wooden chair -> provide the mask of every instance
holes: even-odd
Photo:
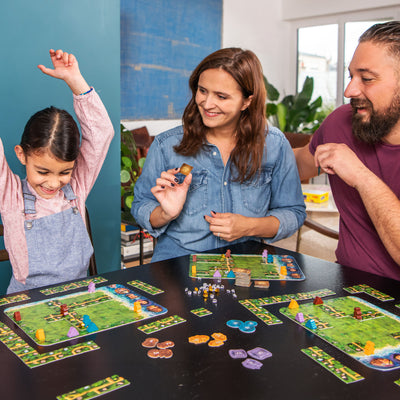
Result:
[[[90,277],[91,276],[96,275],[98,274],[95,256],[95,251],[93,251],[93,253],[90,259],[88,268]],[[90,239],[94,250],[94,248],[92,234],[88,209],[85,206],[85,220],[88,233]]]
[[[338,240],[339,236],[339,232],[335,230],[323,225],[318,222],[313,220],[310,216],[307,216],[303,226],[305,226],[325,236]],[[309,143],[313,135],[294,133],[284,133],[289,142],[292,148],[303,147]],[[301,228],[300,228],[297,235],[296,247],[296,251],[299,251],[301,236]],[[301,183],[306,183],[305,181]]]
[[[1,249],[0,252],[0,262],[3,261],[9,261],[9,257],[8,253],[6,249]],[[0,236],[4,236],[4,232],[3,225],[0,225]]]
[[[136,144],[137,154],[137,160],[138,160],[143,157],[146,157],[150,146],[154,139],[154,136],[150,136],[148,132],[147,127],[143,126],[145,127],[142,127],[131,130],[131,132]]]
[[[97,275],[97,267],[95,258],[95,254],[93,251],[93,254],[90,259],[88,268],[90,276]],[[93,246],[93,243],[92,234],[90,222],[89,215],[87,208],[86,208],[85,212],[86,220],[86,224],[89,236]],[[3,261],[9,261],[9,255],[6,249],[1,249],[0,252],[0,262]],[[0,236],[4,236],[4,229],[2,224],[0,224]]]

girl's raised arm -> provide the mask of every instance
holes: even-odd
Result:
[[[65,81],[75,95],[85,93],[91,89],[80,72],[78,62],[74,55],[63,51],[62,49],[57,50],[49,49],[50,56],[54,69],[48,68],[43,65],[38,65],[38,68],[45,74]]]

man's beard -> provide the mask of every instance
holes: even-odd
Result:
[[[374,110],[372,103],[367,99],[363,100],[351,98],[350,103],[353,109],[352,127],[354,135],[363,142],[370,144],[375,144],[381,141],[384,137],[388,135],[392,129],[400,119],[400,94],[396,94],[393,99],[391,105],[385,110],[379,113]],[[362,106],[370,113],[369,121],[363,122],[364,116],[357,113],[357,107],[359,107]]]

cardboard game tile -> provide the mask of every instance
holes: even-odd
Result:
[[[113,375],[111,376],[91,384],[64,394],[57,396],[57,400],[83,399],[87,400],[95,398],[103,394],[109,393],[113,391],[121,388],[126,386],[130,384],[130,382],[124,378],[117,375]]]
[[[193,278],[204,278],[211,279],[218,270],[222,279],[236,278],[236,272],[247,271],[252,280],[274,280],[297,281],[304,280],[305,276],[294,257],[287,255],[268,255],[264,257],[258,254],[230,254],[228,257],[224,254],[209,254],[204,253],[200,254],[190,254],[189,276]]]
[[[136,288],[137,289],[144,291],[149,294],[154,295],[159,294],[164,292],[163,290],[146,283],[139,280],[133,280],[126,283]]]
[[[100,276],[96,276],[96,277],[86,279],[75,282],[64,284],[41,290],[39,290],[42,294],[47,295],[51,295],[64,292],[71,290],[77,289],[79,288],[88,287],[90,282],[92,282],[96,284],[101,283],[107,282],[107,279],[104,278]]]
[[[112,284],[112,285],[96,288],[94,292],[89,294],[87,290],[67,295],[7,308],[4,312],[15,323],[35,342],[43,347],[70,340],[69,334],[71,325],[78,330],[78,337],[86,336],[94,332],[100,332],[139,321],[165,314],[168,310],[162,306],[131,290],[120,284]],[[41,328],[44,332],[44,340],[38,340],[35,333]],[[19,310],[21,317],[21,321],[14,321],[13,316]],[[135,312],[135,303],[142,306]]]
[[[4,343],[19,359],[29,367],[33,368],[44,365],[67,358],[95,350],[100,349],[100,348],[95,342],[91,341],[84,342],[69,346],[65,346],[62,348],[49,352],[39,353],[10,329],[7,325],[0,323],[0,341]]]

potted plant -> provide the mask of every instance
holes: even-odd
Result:
[[[121,135],[121,170],[120,174],[121,188],[121,220],[135,225],[135,221],[130,211],[132,206],[134,195],[134,186],[139,176],[142,167],[145,161],[145,156],[137,160],[137,153],[136,143],[130,130],[129,130],[122,124],[120,125]]]
[[[307,76],[303,84],[302,90],[298,93],[294,95],[288,95],[278,102],[280,95],[279,91],[264,77],[264,82],[267,92],[267,98],[266,113],[267,117],[272,124],[280,129],[287,136],[293,147],[299,147],[306,144],[310,140],[310,136],[319,126],[323,120],[330,111],[328,109],[324,112],[321,110],[322,106],[322,99],[320,95],[315,101],[311,101],[314,85],[313,78]],[[293,134],[304,134],[302,135],[295,135]],[[294,146],[292,142],[296,142]]]

